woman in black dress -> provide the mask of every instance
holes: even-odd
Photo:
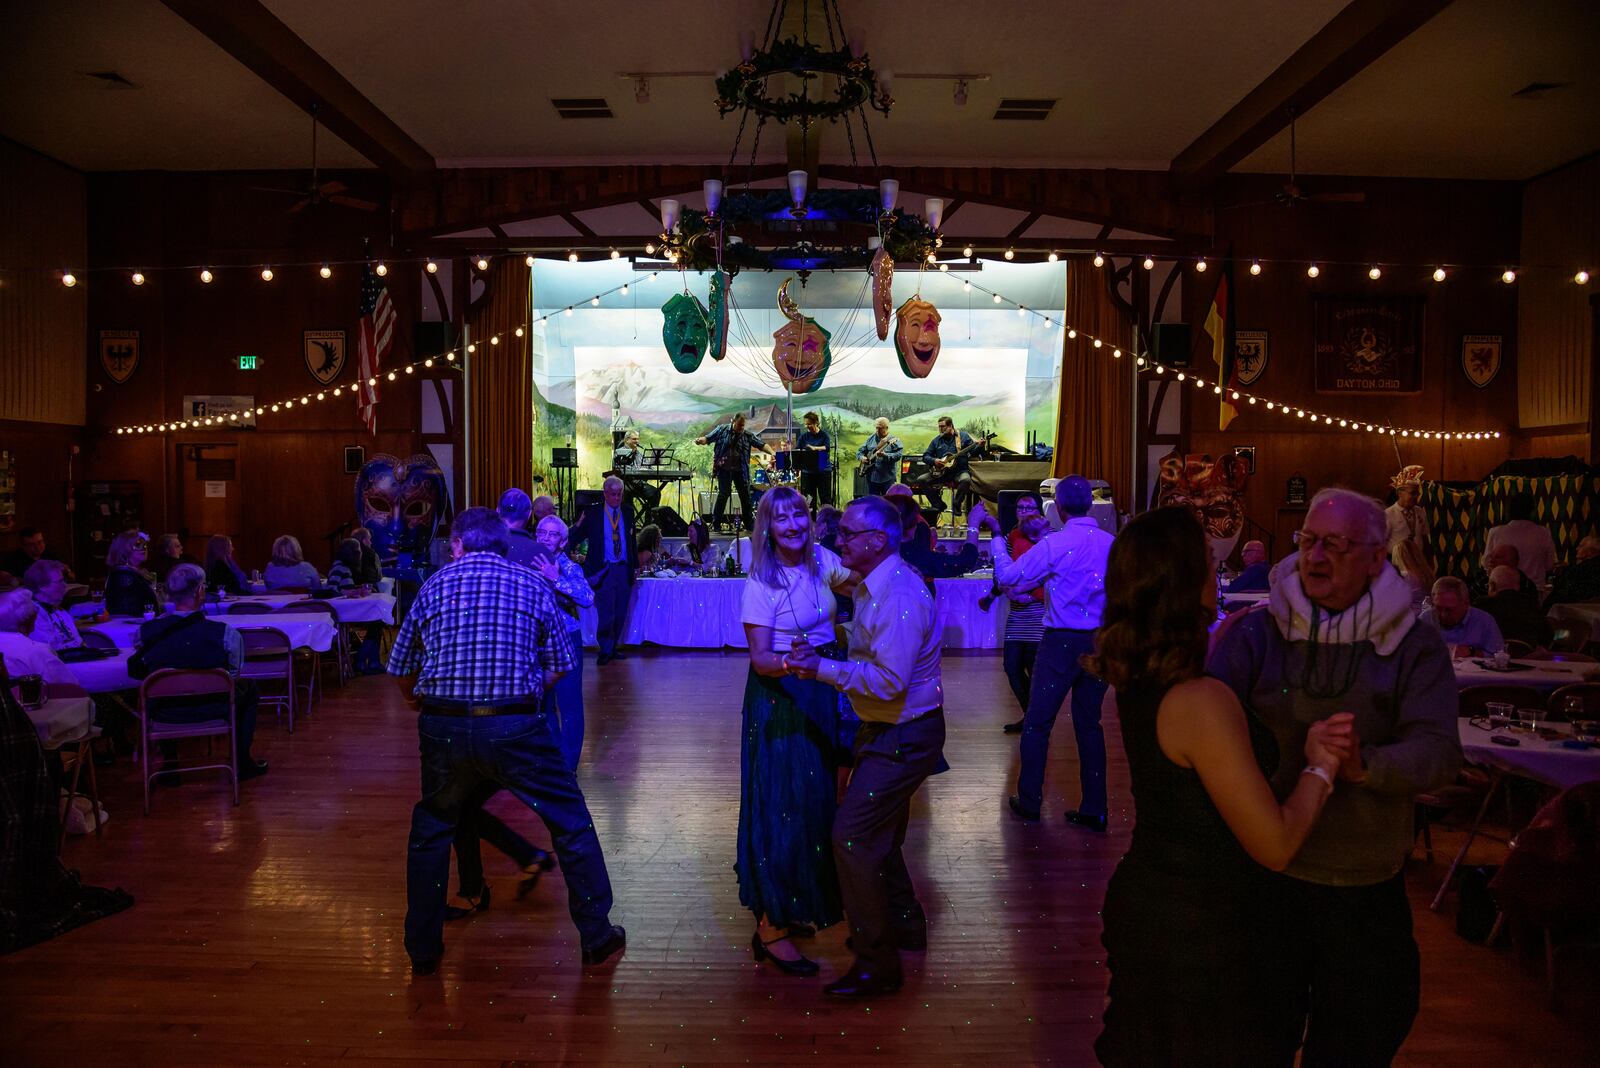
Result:
[[[1137,812],[1131,845],[1108,886],[1102,920],[1112,982],[1096,1053],[1106,1065],[1292,1065],[1298,1041],[1293,1010],[1281,1007],[1282,984],[1274,983],[1277,946],[1264,869],[1283,870],[1301,846],[1332,790],[1338,766],[1354,747],[1350,715],[1340,714],[1312,726],[1305,745],[1306,770],[1281,806],[1262,773],[1279,759],[1268,734],[1250,721],[1231,689],[1203,674],[1210,624],[1215,618],[1215,583],[1203,530],[1190,510],[1165,507],[1132,520],[1113,545],[1107,565],[1105,610],[1095,652],[1085,664],[1114,686]]]
[[[116,536],[109,547],[106,558],[109,569],[105,587],[105,611],[112,616],[142,616],[146,610],[159,611],[161,606],[154,584],[144,567],[148,550],[148,537],[139,531],[125,531]]]

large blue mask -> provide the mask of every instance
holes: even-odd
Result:
[[[374,549],[385,561],[402,552],[422,556],[432,539],[442,514],[449,509],[443,472],[430,456],[420,455],[403,460],[383,453],[369,457],[356,478],[355,501],[358,521],[371,532]]]

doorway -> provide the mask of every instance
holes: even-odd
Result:
[[[203,561],[208,540],[216,533],[237,539],[242,526],[242,508],[238,478],[238,446],[232,443],[222,444],[181,443],[177,446],[178,458],[179,535],[183,542],[184,552],[196,560]]]

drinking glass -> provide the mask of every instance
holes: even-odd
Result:
[[[1537,732],[1541,721],[1544,716],[1544,709],[1536,707],[1526,707],[1517,709],[1517,718],[1521,726],[1528,731]]]
[[[1584,719],[1575,719],[1572,724],[1574,735],[1578,740],[1591,743],[1600,741],[1600,720]]]
[[[1500,720],[1503,725],[1508,725],[1516,720],[1516,709],[1514,704],[1499,702],[1487,702],[1484,707],[1487,715],[1493,720]]]
[[[1586,709],[1584,699],[1577,695],[1569,695],[1562,698],[1560,705],[1560,710],[1563,718],[1571,724],[1586,717]]]

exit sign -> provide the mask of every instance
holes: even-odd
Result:
[[[238,358],[238,368],[242,371],[252,371],[257,370],[258,364],[258,355],[240,355]]]

